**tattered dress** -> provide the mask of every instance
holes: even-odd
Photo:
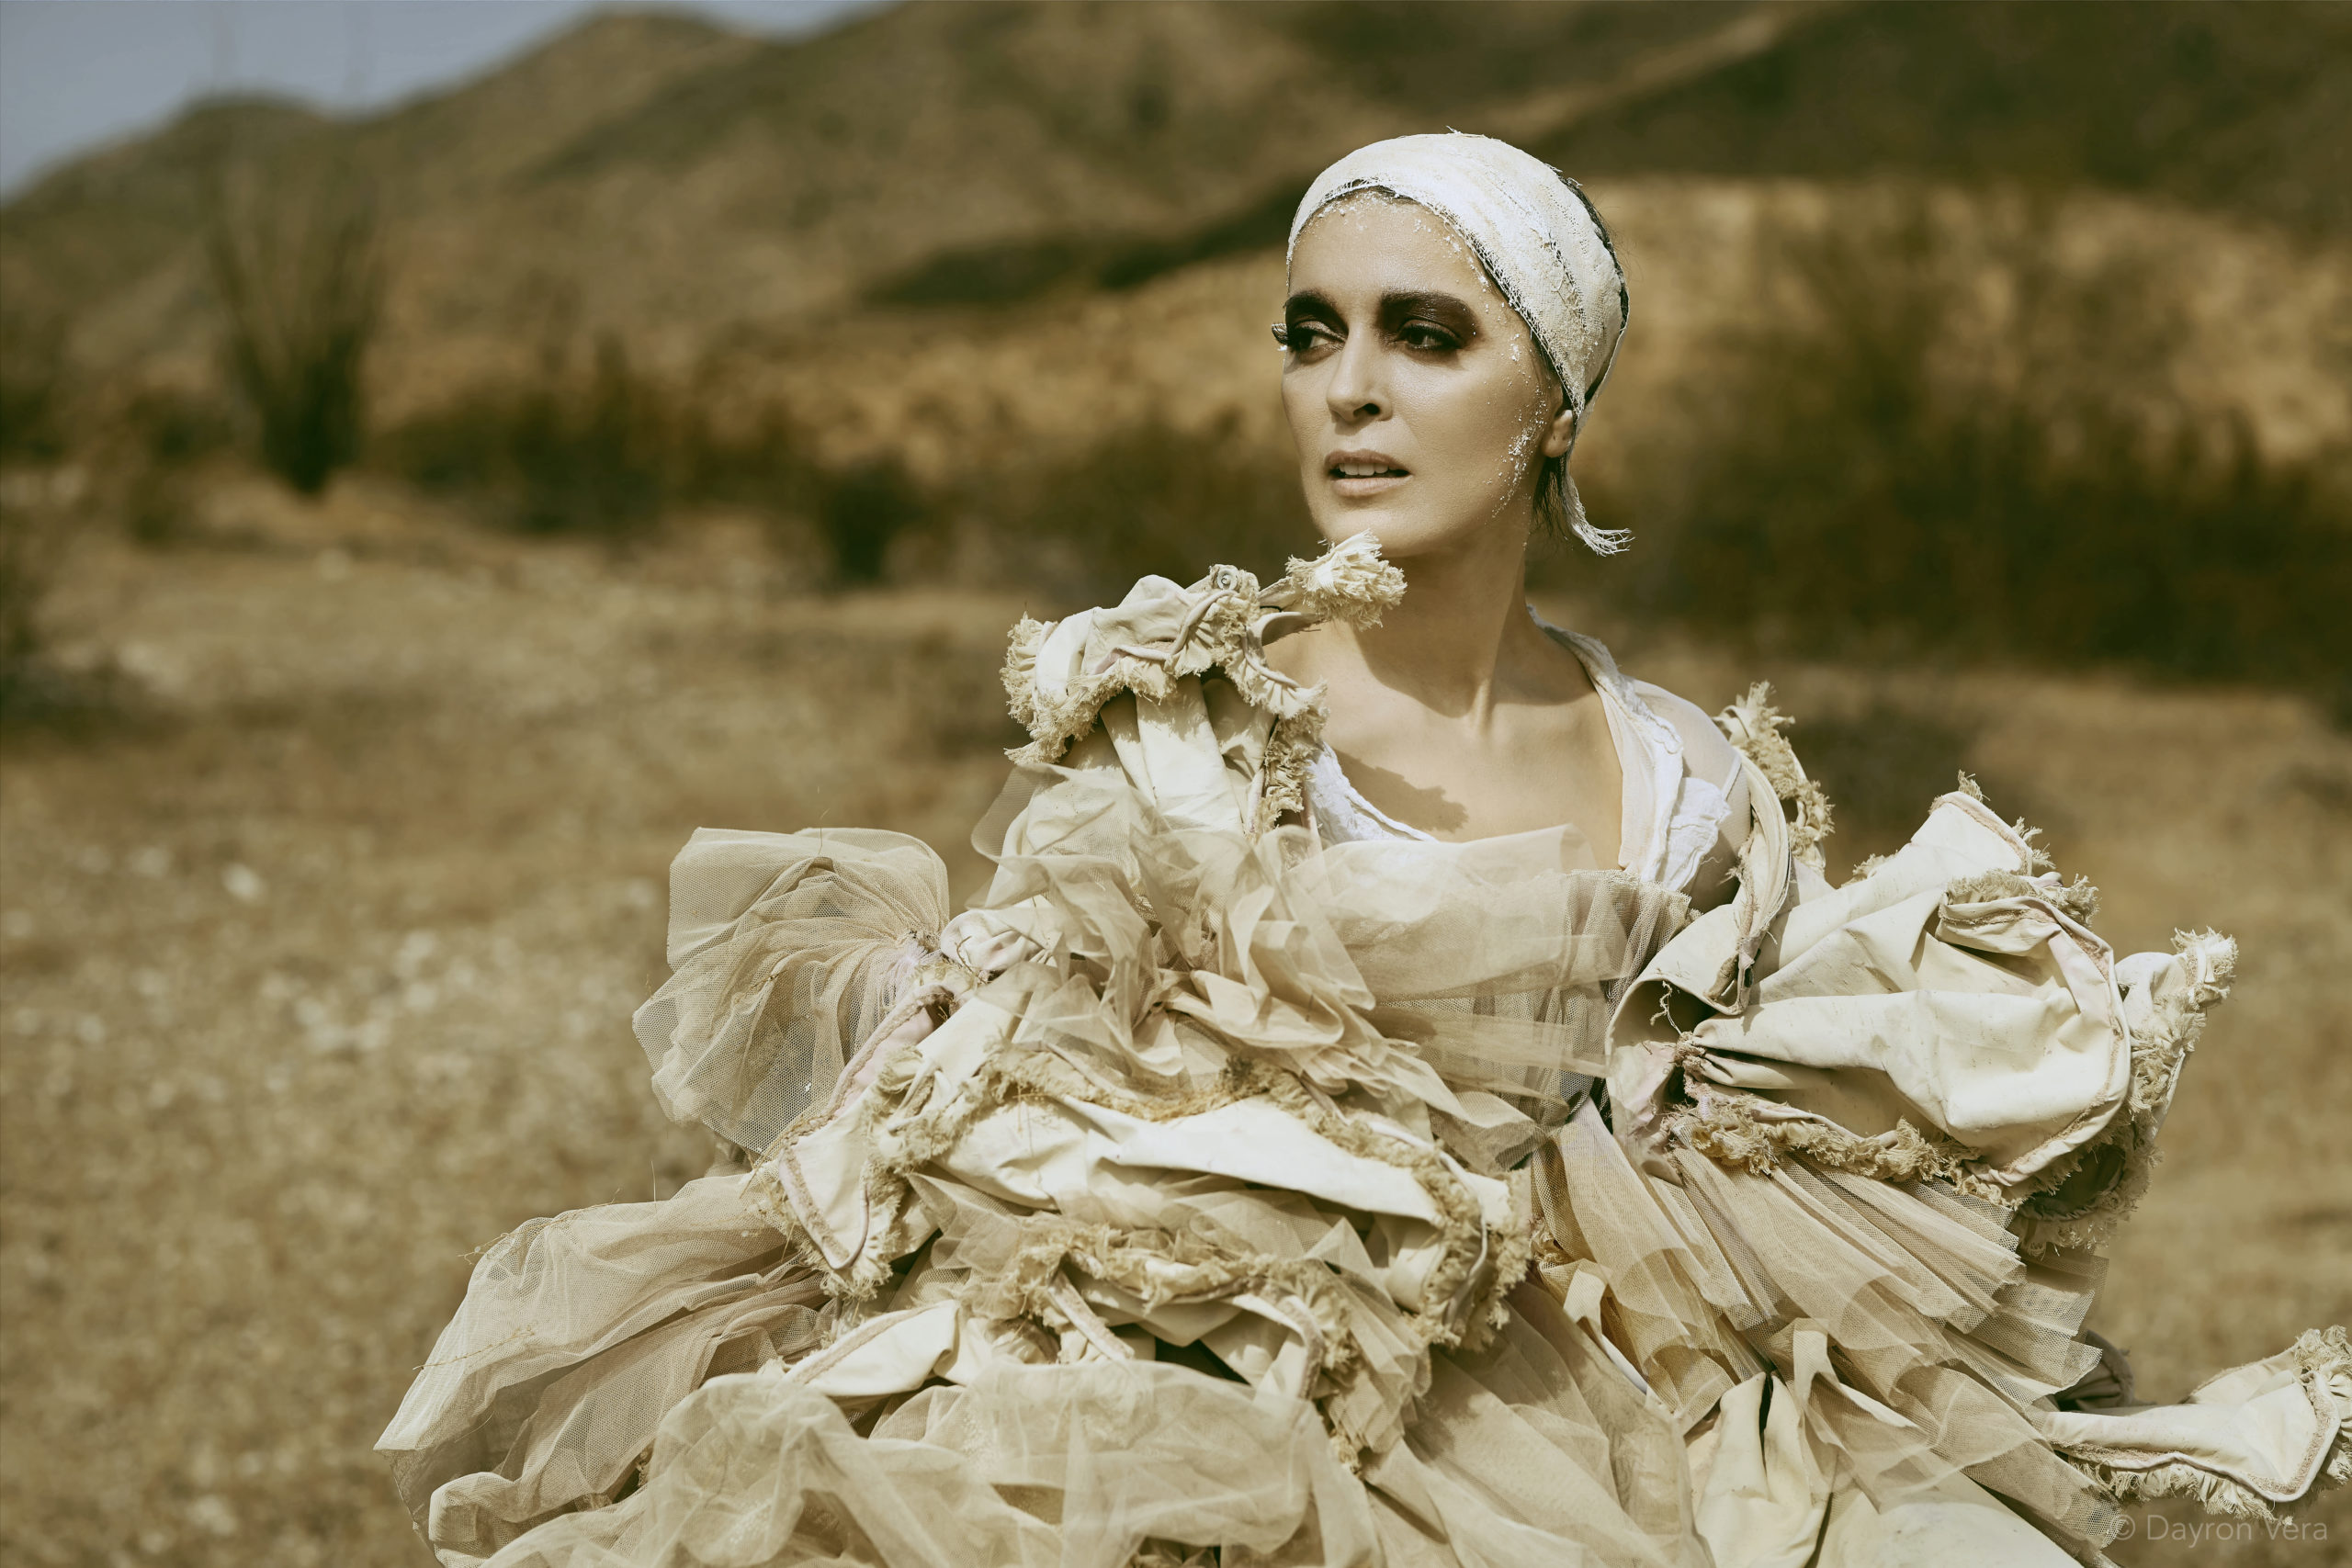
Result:
[[[635,1021],[667,1112],[708,1126],[734,1156],[663,1202],[596,1207],[526,1224],[492,1246],[379,1447],[439,1561],[458,1565],[1122,1564],[1826,1564],[2098,1562],[2130,1498],[2188,1495],[2222,1512],[2268,1516],[2352,1473],[2352,1348],[2333,1326],[2165,1405],[2136,1405],[2120,1358],[2084,1330],[2113,1225],[2140,1194],[2175,1082],[2233,957],[2218,935],[2119,960],[2087,924],[2091,897],[1965,786],[1938,801],[1906,847],[1833,889],[1816,870],[1826,812],[1758,692],[1712,721],[1564,631],[1602,700],[1626,781],[1622,842],[1599,851],[1571,827],[1450,844],[1388,819],[1354,790],[1320,736],[1320,700],[1266,664],[1266,641],[1324,618],[1372,621],[1403,583],[1361,537],[1265,586],[1227,567],[1190,586],[1147,578],[1117,606],[1014,629],[1005,682],[1032,740],[975,840],[996,864],[990,887],[961,914],[927,845],[881,830],[697,831],[673,867],[669,979]]]

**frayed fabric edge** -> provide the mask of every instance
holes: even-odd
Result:
[[[1734,746],[1757,765],[1781,802],[1791,810],[1790,844],[1795,859],[1817,872],[1825,868],[1826,858],[1821,846],[1833,829],[1834,809],[1819,784],[1808,777],[1782,730],[1795,721],[1773,706],[1771,684],[1761,681],[1715,716],[1715,722]]]
[[[2228,996],[2235,973],[2238,948],[2232,938],[2210,931],[2175,933],[2174,945],[2188,976],[2186,993],[2173,999],[2155,1029],[2132,1042],[2132,1070],[2125,1108],[2103,1135],[2051,1165],[2020,1209],[2020,1252],[2039,1258],[2055,1250],[2105,1247],[2145,1196],[2163,1155],[2156,1138],[2177,1091],[2179,1076],[2204,1032],[2207,1010]],[[2096,1152],[2119,1147],[2124,1165],[2115,1180],[2085,1209],[2061,1214],[2036,1209],[2036,1200],[2059,1190]]]
[[[1310,625],[1332,619],[1359,628],[1377,625],[1384,611],[1400,602],[1406,589],[1402,572],[1380,558],[1376,536],[1363,533],[1334,544],[1313,560],[1293,558],[1282,578],[1261,591],[1252,574],[1221,565],[1186,591],[1193,607],[1179,640],[1164,657],[1124,649],[1102,669],[1083,674],[1058,695],[1049,693],[1037,677],[1037,659],[1053,625],[1024,616],[1012,629],[1001,673],[1011,715],[1031,733],[1031,742],[1008,753],[1017,764],[1050,764],[1094,725],[1103,705],[1125,692],[1152,702],[1165,701],[1183,677],[1220,670],[1247,701],[1291,727],[1284,745],[1269,747],[1268,767],[1282,769],[1278,782],[1260,795],[1282,798],[1292,810],[1303,800],[1304,771],[1320,739],[1320,691],[1294,686],[1264,665],[1257,626],[1267,613],[1293,614]],[[1261,829],[1281,813],[1261,814]],[[1313,716],[1312,734],[1300,723]]]
[[[1767,1176],[1781,1158],[1794,1156],[1829,1170],[1877,1179],[1941,1181],[1968,1195],[1994,1201],[2004,1201],[2003,1190],[1976,1173],[1976,1151],[1923,1131],[1905,1119],[1887,1132],[1867,1137],[1818,1119],[1765,1120],[1728,1095],[1709,1093],[1699,1107],[1671,1118],[1668,1134],[1716,1162]]]
[[[967,1094],[889,1125],[901,1108],[889,1095],[872,1093],[831,1113],[854,1115],[872,1146],[862,1184],[882,1244],[864,1250],[846,1269],[831,1265],[793,1207],[776,1168],[795,1139],[831,1121],[831,1115],[808,1115],[769,1147],[745,1185],[746,1206],[782,1235],[796,1258],[816,1275],[827,1294],[854,1307],[841,1324],[850,1327],[896,1276],[894,1259],[917,1247],[932,1224],[911,1189],[911,1176],[942,1155],[979,1113],[1015,1100],[1070,1096],[1147,1119],[1165,1122],[1250,1098],[1265,1098],[1349,1153],[1402,1168],[1413,1176],[1439,1209],[1442,1259],[1423,1284],[1430,1305],[1401,1315],[1424,1357],[1437,1348],[1478,1348],[1507,1321],[1507,1293],[1530,1266],[1532,1229],[1523,1223],[1495,1230],[1442,1154],[1374,1133],[1331,1108],[1291,1074],[1270,1064],[1241,1057],[1213,1087],[1170,1099],[1120,1091],[1075,1073],[1047,1051],[1025,1051],[984,1065]],[[1155,1292],[1146,1259],[1184,1263],[1196,1276],[1184,1299],[1219,1299],[1273,1291],[1280,1301],[1295,1302],[1317,1329],[1316,1363],[1342,1391],[1362,1374],[1363,1354],[1340,1308],[1339,1288],[1311,1289],[1310,1271],[1272,1268],[1257,1256],[1187,1247],[1182,1237],[1126,1234],[1068,1223],[1049,1227],[996,1274],[969,1280],[956,1293],[977,1317],[1003,1327],[1023,1317],[1057,1327],[1072,1317],[1068,1304],[1046,1288],[1066,1260],[1149,1297]],[[1351,1469],[1367,1453],[1366,1434],[1344,1428],[1331,1402],[1318,1397],[1336,1450]],[[894,1055],[919,1051],[921,1042],[909,1042]]]
[[[2271,1499],[2242,1481],[2181,1458],[2143,1467],[2121,1464],[2112,1450],[2060,1447],[2059,1451],[2119,1503],[2147,1502],[2174,1497],[2192,1498],[2209,1514],[2267,1523],[2285,1521],[2321,1494],[2352,1483],[2352,1416],[2339,1403],[2337,1428],[2310,1485],[2294,1498]],[[2352,1337],[2340,1325],[2304,1331],[2287,1352],[2306,1381],[2324,1391],[2334,1386],[2352,1386]]]

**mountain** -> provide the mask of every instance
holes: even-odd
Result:
[[[974,308],[1126,288],[1206,260],[1277,245],[1293,200],[1317,167],[1362,141],[1450,125],[1510,136],[1585,177],[1912,175],[1944,180],[2122,191],[2219,211],[2327,246],[2352,236],[2352,186],[2335,166],[2352,140],[2352,7],[2143,3],[2090,6],[1953,5],[1017,4],[898,6],[808,39],[748,39],[672,12],[606,14],[479,80],[377,117],[339,121],[282,103],[213,103],[158,133],[62,167],[0,210],[0,282],[14,310],[64,319],[75,361],[90,374],[207,374],[210,310],[196,248],[209,171],[229,164],[290,193],[327,179],[371,186],[386,214],[394,271],[385,352],[426,389],[522,365],[552,331],[616,331],[652,362],[684,368],[718,344],[885,309]]]

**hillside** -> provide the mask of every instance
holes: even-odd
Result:
[[[1132,285],[1203,260],[1276,243],[1296,189],[1327,159],[1365,139],[1451,124],[1522,139],[1584,176],[1885,175],[2115,190],[2222,210],[2323,242],[2352,232],[2352,202],[2329,165],[2352,131],[2352,16],[2330,6],[1611,6],[914,5],[869,15],[829,35],[785,42],[742,38],[674,14],[608,14],[479,80],[369,120],[331,121],[283,104],[215,104],[155,135],[63,167],[0,210],[0,280],[14,310],[66,318],[74,358],[91,372],[202,377],[209,358],[207,299],[193,250],[205,170],[225,155],[296,189],[306,164],[360,172],[380,190],[397,249],[390,333],[399,356],[425,355],[445,384],[525,356],[559,308],[570,325],[615,329],[659,361],[684,366],[746,323],[790,324],[871,304],[965,306]]]
[[[1599,173],[1667,169],[1714,175],[1833,177],[1898,171],[1958,181],[2007,180],[2051,187],[2087,186],[2262,219],[2314,235],[2352,236],[2352,183],[2344,179],[2344,149],[2352,143],[2352,7],[2256,3],[2245,5],[1913,5],[1857,6],[1826,17],[1788,43],[1536,143],[1543,152]]]

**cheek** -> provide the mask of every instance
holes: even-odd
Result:
[[[1541,445],[1550,421],[1544,388],[1532,376],[1498,369],[1498,373],[1427,388],[1422,402],[1427,447],[1455,457],[1448,466],[1462,482],[1484,491],[1510,492],[1539,460]]]
[[[1280,378],[1280,392],[1285,417],[1295,430],[1302,427],[1301,422],[1311,396],[1310,390],[1306,384],[1307,373],[1301,369],[1286,369]]]
[[[1318,454],[1322,448],[1322,428],[1328,419],[1322,388],[1313,367],[1287,368],[1281,377],[1280,389],[1284,418],[1303,457],[1311,445]]]

